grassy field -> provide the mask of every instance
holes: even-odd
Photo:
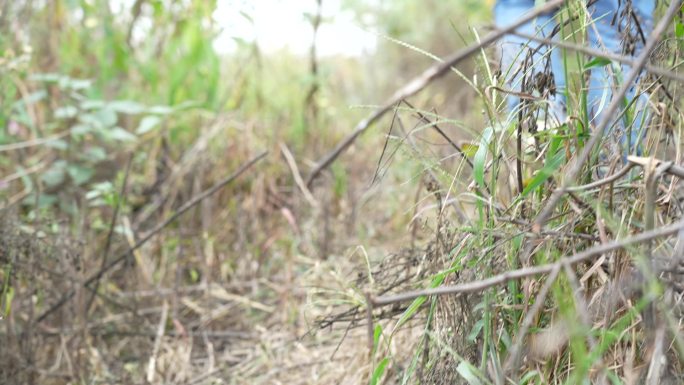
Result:
[[[306,41],[310,53],[264,48],[257,39],[235,38],[232,50],[219,54],[214,43],[222,28],[216,21],[216,9],[229,10],[245,25],[258,26],[257,14],[243,2],[193,0],[77,1],[55,0],[47,2],[15,1],[0,5],[0,382],[11,384],[608,384],[678,384],[684,382],[684,342],[681,331],[684,253],[682,211],[682,119],[678,68],[684,33],[680,2],[660,2],[655,20],[664,27],[650,54],[637,88],[648,95],[651,116],[639,157],[622,154],[616,134],[597,133],[620,116],[629,127],[636,120],[635,105],[626,99],[607,100],[601,108],[617,110],[612,119],[592,119],[586,107],[588,72],[609,66],[621,80],[620,55],[587,54],[585,36],[591,26],[583,1],[568,1],[558,15],[566,23],[558,32],[568,81],[568,121],[539,130],[535,118],[553,84],[532,84],[521,92],[532,95],[513,120],[505,112],[507,70],[500,67],[495,46],[482,46],[452,67],[443,61],[492,37],[490,1],[341,1],[343,9],[378,40],[374,49],[360,56],[319,54],[326,49]],[[314,36],[334,21],[319,8],[327,2],[311,0],[313,12],[301,16]],[[324,168],[320,163],[356,129],[363,131]],[[445,72],[423,84],[421,74],[441,66]],[[390,97],[417,84],[421,86],[404,99]],[[618,81],[615,92],[632,84]]]

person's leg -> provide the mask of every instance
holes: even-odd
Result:
[[[618,54],[638,56],[643,46],[643,42],[650,34],[653,28],[653,13],[655,6],[655,0],[598,0],[588,8],[594,25],[589,27],[588,38],[590,45],[595,48],[602,49]],[[636,96],[637,89],[634,85],[628,92],[626,98],[627,103],[634,101],[634,113],[630,123],[622,118],[607,134],[615,136],[622,146],[622,151],[625,155],[634,152],[639,152],[639,146],[643,137],[644,129],[649,119],[648,108],[648,94],[642,93]],[[588,95],[588,108],[595,125],[601,117],[603,112],[612,98],[612,91],[621,85],[615,82],[611,72],[615,75],[620,72],[625,76],[632,68],[627,65],[622,65],[619,71],[609,71],[608,66],[593,68],[591,71]]]
[[[565,85],[565,74],[558,50],[553,50],[549,55],[550,48],[511,34],[508,34],[499,41],[501,52],[501,71],[510,89],[516,92],[521,92],[524,76],[531,83],[537,74],[552,73],[555,83],[556,95],[546,95],[549,100],[549,115],[545,118],[554,120],[553,124],[565,121],[565,103],[564,99]],[[512,24],[534,7],[535,0],[498,0],[494,8],[494,16],[496,25],[502,27]],[[519,28],[518,31],[530,34],[535,34],[546,37],[550,37],[556,24],[552,13],[541,16]],[[515,96],[511,95],[506,99],[509,113],[518,109],[521,100]],[[525,65],[529,52],[537,51],[531,58],[531,66]]]

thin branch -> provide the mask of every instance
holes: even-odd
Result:
[[[631,66],[635,66],[636,62],[633,58],[615,53],[594,49],[589,47],[560,40],[554,40],[518,31],[512,31],[511,34],[533,41],[544,44],[586,54],[592,56],[607,59]],[[652,65],[648,63],[644,65],[644,70],[652,74],[677,81],[684,82],[684,76],[664,68]]]
[[[676,176],[680,178],[684,178],[684,167],[676,165],[671,162],[666,162],[658,159],[654,159],[657,168],[663,167],[660,171]],[[632,156],[628,156],[626,160],[632,164],[639,165],[643,167],[647,166],[651,158],[646,157]]]
[[[136,250],[142,246],[155,235],[172,223],[191,208],[232,182],[255,164],[266,156],[268,152],[264,151],[244,164],[235,172],[218,183],[193,198],[177,210],[178,211],[156,226],[146,235],[134,245],[106,265],[84,282],[82,286],[88,286],[101,278],[104,274],[115,266],[124,261]],[[41,315],[36,322],[42,322],[51,314],[60,308],[75,296],[75,290],[73,290],[65,295]]]
[[[115,227],[118,220],[119,213],[122,203],[125,198],[126,191],[134,154],[131,153],[127,162],[122,183],[111,220],[103,254],[101,268],[102,269],[106,266],[111,248]],[[99,288],[100,279],[97,279],[89,299],[87,302],[84,314],[87,318],[88,313],[91,308]]]
[[[630,169],[634,167],[635,163],[630,163],[621,169],[616,173],[609,176],[605,178],[585,185],[569,187],[565,190],[568,192],[578,192],[593,189],[604,185],[609,184],[617,180],[626,174]]]
[[[533,231],[537,232],[541,230],[548,220],[564,194],[570,186],[574,184],[584,165],[588,160],[595,146],[602,137],[605,130],[613,120],[614,115],[622,104],[627,91],[634,85],[637,77],[641,72],[661,36],[681,6],[682,0],[673,0],[668,8],[664,17],[659,21],[645,45],[642,52],[635,62],[633,67],[625,79],[619,90],[614,94],[611,102],[602,115],[601,119],[590,138],[570,169],[563,183],[562,187],[554,190],[543,209],[534,221]],[[526,247],[524,258],[529,257],[530,247]]]
[[[370,298],[372,305],[378,307],[411,300],[422,296],[462,294],[480,292],[491,287],[506,283],[513,280],[548,273],[559,267],[564,263],[571,265],[586,261],[611,251],[624,248],[630,245],[645,242],[657,238],[674,234],[684,227],[684,219],[673,224],[642,233],[631,237],[599,245],[588,249],[558,262],[542,265],[523,268],[506,272],[483,280],[435,288],[412,291],[391,295]]]
[[[533,10],[509,26],[487,34],[481,41],[459,50],[442,61],[430,67],[403,87],[398,90],[380,107],[371,113],[368,117],[357,124],[353,131],[337,144],[335,148],[322,158],[314,168],[308,178],[307,183],[309,188],[322,171],[328,167],[363,133],[395,105],[399,102],[423,90],[428,84],[444,75],[455,65],[493,43],[502,36],[525,24],[539,15],[551,12],[564,4],[565,0],[553,0]]]

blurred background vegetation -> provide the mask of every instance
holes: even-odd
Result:
[[[425,163],[412,151],[398,151],[390,168],[383,163],[382,182],[371,185],[390,121],[388,117],[338,161],[313,192],[316,206],[301,198],[292,176],[297,172],[305,177],[314,162],[398,87],[435,61],[422,51],[442,56],[473,40],[471,28],[489,20],[489,4],[478,1],[363,1],[97,0],[54,0],[46,1],[4,1],[0,7],[0,189],[2,211],[2,376],[11,383],[211,383],[218,378],[231,383],[324,383],[345,378],[351,383],[365,377],[364,345],[350,339],[349,352],[336,359],[330,353],[342,339],[338,331],[322,336],[312,333],[315,317],[331,309],[316,293],[332,291],[353,302],[362,298],[348,283],[366,257],[375,262],[408,246],[414,194]],[[89,288],[81,284],[192,198],[262,150],[271,151],[267,161],[181,217]],[[478,128],[482,119],[472,92],[458,76],[449,77],[413,101],[418,106]],[[40,315],[68,293],[76,293],[65,305],[38,322]],[[415,145],[430,148],[438,138],[428,133]],[[457,137],[473,139],[447,122],[444,127]],[[283,153],[291,153],[299,171],[289,166]],[[166,322],[164,338],[156,338],[159,322]],[[472,63],[462,70],[471,74]]]

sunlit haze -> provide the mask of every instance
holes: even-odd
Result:
[[[222,30],[214,45],[219,53],[228,53],[236,47],[235,38],[251,41],[256,40],[262,50],[269,52],[285,49],[297,54],[304,54],[310,49],[313,34],[312,26],[304,14],[314,15],[316,11],[316,0],[266,0],[252,1],[218,0],[214,18]],[[353,56],[374,50],[376,43],[376,36],[360,28],[351,12],[341,10],[340,0],[325,0],[323,4],[322,14],[325,21],[320,27],[318,37],[318,54],[323,56],[339,54]]]

